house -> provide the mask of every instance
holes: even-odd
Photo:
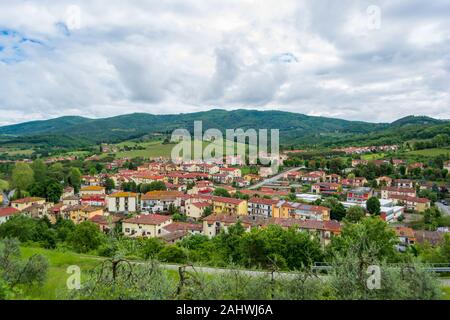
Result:
[[[380,218],[388,223],[398,221],[398,218],[404,214],[404,207],[402,206],[381,206],[380,211]]]
[[[322,194],[326,195],[339,194],[341,191],[342,187],[339,183],[327,182],[319,182],[321,183],[316,183],[311,186],[311,192],[314,194]]]
[[[420,162],[414,162],[416,163],[412,163],[407,166],[406,174],[407,173],[408,173],[413,170],[420,169],[419,172],[422,168],[423,170],[424,164]]]
[[[414,181],[409,179],[395,179],[392,184],[393,187],[402,188],[414,188]]]
[[[352,167],[355,167],[359,165],[366,165],[368,164],[368,160],[357,159],[353,159],[352,162]]]
[[[363,177],[354,177],[356,178],[351,178],[343,179],[342,182],[343,187],[349,188],[356,187],[362,187],[366,184],[368,183],[367,179]]]
[[[414,236],[416,240],[416,244],[417,243],[421,244],[428,243],[432,245],[437,245],[441,243],[442,243],[444,234],[445,233],[437,231],[419,230],[414,230]]]
[[[416,240],[414,230],[410,228],[406,227],[396,227],[394,230],[399,240],[399,244],[397,245],[397,249],[402,252],[406,251],[407,247],[411,245],[415,244]]]
[[[342,179],[340,175],[336,174],[330,174],[325,176],[325,182],[332,183],[340,183]]]
[[[62,210],[62,214],[65,219],[69,219],[71,220],[76,224],[78,224],[88,220],[97,215],[103,215],[104,211],[105,210],[101,207],[96,207],[85,205],[77,205],[73,206],[69,206]]]
[[[394,200],[397,205],[401,205],[405,207],[405,208],[409,210],[413,210],[417,212],[422,212],[431,207],[431,202],[429,199],[425,198],[421,198],[409,196],[401,195],[395,195],[395,194],[390,196],[390,198]]]
[[[80,198],[79,198],[75,195],[71,196],[69,196],[62,199],[62,203],[66,206],[71,206],[75,205],[80,204]]]
[[[61,201],[64,198],[72,196],[74,196],[74,188],[69,186],[69,187],[64,188],[63,192],[61,196]]]
[[[238,168],[228,168],[222,167],[224,168],[219,168],[219,172],[222,173],[224,173],[230,176],[234,179],[234,178],[238,178],[241,177],[241,170]]]
[[[105,187],[94,185],[90,185],[92,186],[86,186],[81,188],[79,194],[80,192],[80,196],[91,195],[102,195],[106,194],[105,189]]]
[[[173,222],[171,217],[163,215],[155,214],[150,214],[146,215],[139,215],[122,221],[122,231],[125,236],[132,237],[159,237],[166,233],[163,228],[169,225]]]
[[[393,158],[392,163],[394,167],[398,167],[404,165],[406,165],[406,161],[401,159],[394,159]]]
[[[289,181],[299,181],[304,173],[301,171],[291,171],[286,174],[286,179]]]
[[[106,206],[106,195],[104,194],[100,194],[102,195],[83,195],[79,201],[82,205],[97,206]]]
[[[366,202],[369,198],[373,196],[373,189],[368,187],[360,187],[349,190],[347,194],[347,202],[353,203],[357,203],[361,204]]]
[[[110,214],[112,215],[96,215],[90,218],[89,221],[90,221],[98,226],[102,232],[107,233],[108,233],[113,229],[114,229],[119,222],[124,218],[122,216],[116,215]]]
[[[278,202],[277,200],[262,198],[254,197],[248,200],[248,215],[254,215],[268,217],[272,217],[273,215],[273,211],[274,207]]]
[[[406,188],[388,187],[383,187],[381,190],[381,198],[384,199],[391,199],[393,195],[407,196],[410,197],[416,197],[416,190],[411,188]]]
[[[262,180],[262,179],[259,175],[255,174],[245,174],[243,178],[250,183],[255,183]]]
[[[334,236],[338,236],[341,232],[341,225],[338,221],[332,220],[328,221],[310,220],[287,219],[279,218],[274,218],[269,221],[269,224],[274,224],[279,225],[285,229],[290,228],[296,228],[300,232],[308,232],[313,237],[318,237],[322,245],[327,246],[331,241]]]
[[[374,160],[370,162],[372,163],[376,166],[387,165],[391,163],[387,160]]]
[[[260,176],[264,178],[271,176],[277,173],[275,169],[271,167],[260,167],[259,170],[259,176]]]
[[[325,172],[323,171],[314,171],[303,175],[301,178],[301,181],[305,183],[316,183],[324,180],[325,178]]]
[[[83,176],[82,177],[82,184],[86,186],[100,186],[101,182],[101,180],[99,176],[95,176],[85,175]]]
[[[106,197],[108,211],[116,213],[128,213],[128,212],[132,213],[137,211],[138,194],[131,192],[125,192],[117,192]]]
[[[330,209],[326,207],[321,206],[311,205],[294,202],[289,202],[284,200],[280,200],[274,207],[273,212],[273,217],[278,218],[291,218],[305,220],[315,220],[326,221],[330,220]]]
[[[248,211],[247,205],[247,201],[242,199],[238,199],[225,197],[213,196],[212,198],[213,212],[218,214],[241,215],[247,215]]]
[[[45,202],[41,204],[37,203],[32,205],[25,208],[21,211],[22,214],[32,218],[37,218],[39,219],[45,217],[49,218],[50,222],[52,223],[56,223],[56,216],[52,215],[51,213],[51,209],[54,205],[53,203]]]
[[[25,198],[19,199],[11,201],[11,207],[12,207],[20,211],[21,211],[33,205],[37,205],[36,204],[40,205],[45,203],[47,201],[43,198],[37,197],[27,197]]]
[[[232,177],[229,175],[225,173],[217,173],[212,175],[211,178],[214,182],[224,184],[233,182],[232,181]]]
[[[249,220],[243,220],[244,217],[240,216],[224,214],[213,214],[203,219],[203,234],[209,237],[213,237],[219,234],[222,230],[227,232],[228,227],[233,225],[240,221],[242,226],[248,231],[252,228],[252,224],[247,221]]]
[[[226,232],[230,226],[234,225],[239,221],[247,232],[254,228],[261,228],[270,225],[278,225],[285,229],[290,228],[295,228],[300,232],[309,232],[312,238],[313,237],[317,236],[324,245],[328,244],[333,236],[340,234],[341,226],[339,222],[335,221],[325,221],[303,220],[288,218],[270,218],[255,216],[238,216],[220,215],[214,214],[203,219],[203,234],[209,237],[213,237],[219,234],[222,230]]]
[[[164,230],[168,232],[168,233],[172,233],[178,231],[186,231],[190,234],[201,234],[203,230],[203,227],[201,223],[197,223],[179,222],[172,222],[172,223],[164,227]]]
[[[389,186],[389,188],[392,184],[393,179],[387,176],[382,176],[375,179],[377,183],[378,186]]]
[[[183,195],[183,193],[178,191],[150,191],[141,197],[141,210],[148,213],[167,212],[171,205],[175,207],[180,207],[181,203],[181,198]]]
[[[187,203],[185,206],[185,212],[187,216],[188,217],[194,219],[194,220],[198,220],[204,216],[204,213],[206,208],[211,207],[211,204],[207,202],[193,202],[191,203]]]
[[[7,207],[5,208],[0,208],[0,224],[4,223],[9,220],[12,216],[19,214],[20,214],[20,211],[18,209],[11,207]]]

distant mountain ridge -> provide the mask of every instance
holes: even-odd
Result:
[[[204,130],[211,128],[216,128],[220,130],[240,128],[245,129],[280,129],[281,143],[296,142],[320,143],[328,140],[332,141],[346,137],[360,136],[378,134],[390,129],[417,126],[424,127],[435,125],[449,124],[450,122],[423,116],[410,116],[402,118],[391,123],[374,123],[313,116],[296,113],[280,111],[263,111],[242,109],[229,111],[218,109],[214,109],[209,111],[183,114],[157,115],[145,113],[136,113],[98,119],[92,119],[75,116],[68,116],[47,120],[35,121],[0,127],[0,137],[12,142],[46,143],[51,145],[94,144],[104,142],[112,143],[141,137],[148,134],[159,133],[169,133],[178,128],[184,128],[193,131],[194,121],[202,121]]]

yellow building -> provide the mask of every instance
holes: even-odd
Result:
[[[47,201],[43,198],[35,197],[28,197],[26,198],[18,199],[11,202],[11,207],[21,211],[31,206],[36,205],[41,205],[45,203]]]
[[[71,220],[76,224],[78,224],[88,220],[97,215],[103,215],[104,211],[102,207],[95,207],[87,205],[74,205],[76,206],[71,206],[64,209],[63,213],[66,219],[70,219]]]
[[[104,195],[105,193],[105,187],[99,186],[87,186],[80,189],[80,194],[81,196],[86,195]]]
[[[273,208],[273,218],[291,218],[305,220],[330,221],[330,209],[326,207],[299,203],[293,202],[289,202],[282,200],[277,203]]]
[[[217,214],[240,215],[248,215],[248,210],[247,202],[246,200],[224,197],[212,196],[212,200],[213,208],[213,212]]]

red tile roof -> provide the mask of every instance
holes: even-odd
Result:
[[[202,224],[197,224],[182,222],[174,222],[164,227],[165,230],[169,232],[173,232],[182,230],[185,231],[202,231],[203,227]]]
[[[12,201],[12,203],[27,203],[41,201],[45,201],[45,199],[44,198],[34,197],[29,197],[25,198],[19,199]]]
[[[20,211],[14,208],[10,207],[5,207],[7,208],[0,208],[0,217],[3,217],[10,216],[14,214],[18,214]]]
[[[148,215],[138,215],[134,217],[127,219],[122,222],[126,223],[141,224],[154,225],[158,225],[167,221],[171,220],[171,217],[157,214],[150,214]]]

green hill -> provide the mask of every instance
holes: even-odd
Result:
[[[194,121],[203,121],[203,130],[210,128],[216,128],[222,130],[240,128],[245,129],[280,129],[281,144],[291,144],[302,145],[321,144],[328,145],[354,143],[361,143],[365,141],[378,141],[393,142],[414,136],[418,134],[424,135],[423,130],[427,130],[431,133],[446,133],[449,122],[426,117],[418,117],[410,116],[397,120],[391,124],[383,123],[371,123],[359,121],[351,121],[332,118],[309,116],[302,114],[279,111],[238,110],[230,111],[214,109],[209,111],[184,114],[162,115],[156,115],[144,113],[136,113],[100,119],[91,119],[80,117],[63,117],[49,120],[29,122],[25,123],[0,127],[0,139],[4,143],[43,145],[54,147],[70,147],[83,146],[105,142],[110,143],[115,143],[157,133],[169,133],[178,128],[183,128],[193,131]]]

